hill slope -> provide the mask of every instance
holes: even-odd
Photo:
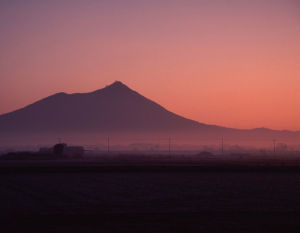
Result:
[[[170,133],[179,137],[198,140],[209,139],[218,140],[222,135],[237,142],[241,140],[265,140],[269,141],[275,138],[284,140],[293,141],[300,139],[300,133],[298,132],[269,130],[264,128],[249,130],[241,130],[209,125],[190,120],[175,114],[167,110],[158,104],[148,99],[136,92],[132,90],[122,83],[118,81],[102,89],[88,93],[73,94],[59,93],[53,95],[36,102],[23,108],[0,116],[0,135],[10,135],[10,138],[15,138],[15,135],[21,136],[35,134],[40,136],[49,134],[56,135],[62,135],[63,133],[80,134],[86,134],[91,133],[96,134],[121,133],[125,135],[130,133],[147,134],[160,134],[169,135]]]
[[[199,123],[179,116],[168,111],[164,108],[134,91],[129,88],[120,82],[116,82],[111,85],[99,90],[90,93],[80,94],[72,94],[58,93],[34,103],[22,109],[0,116],[0,131],[23,131],[27,132],[64,131],[121,131],[119,130],[138,131],[193,130],[200,128],[218,128],[215,126],[211,126]]]

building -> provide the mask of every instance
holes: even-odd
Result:
[[[67,144],[63,143],[59,143],[50,148],[44,147],[40,148],[39,152],[42,153],[49,153],[65,157],[80,157],[84,155],[84,147],[80,146],[68,146]]]

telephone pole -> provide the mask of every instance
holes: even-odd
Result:
[[[171,137],[170,136],[168,140],[168,144],[169,148],[168,146],[169,151],[169,155],[171,152]]]
[[[276,139],[273,139],[273,149],[275,155],[276,152]]]
[[[221,142],[221,151],[223,155],[224,153],[224,139],[222,135]]]
[[[110,139],[108,135],[107,140],[107,151],[109,154],[110,150]]]

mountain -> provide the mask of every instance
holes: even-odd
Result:
[[[59,93],[53,95],[36,102],[23,108],[0,116],[0,135],[21,135],[26,137],[32,134],[41,135],[52,134],[50,135],[77,134],[101,134],[105,135],[113,133],[118,133],[127,134],[132,133],[141,134],[162,134],[167,135],[171,134],[183,138],[190,136],[190,138],[217,138],[221,135],[225,135],[229,138],[249,138],[256,139],[263,136],[269,140],[274,137],[293,137],[300,134],[295,132],[283,131],[275,131],[267,129],[241,130],[233,129],[200,123],[180,116],[173,113],[129,88],[121,82],[117,81],[112,84],[102,89],[88,93],[77,93],[73,94]]]
[[[161,106],[132,90],[122,83],[118,81],[102,89],[90,93],[78,94],[74,94],[58,93],[36,102],[22,109],[6,114],[0,116],[0,131],[34,132],[57,131],[96,131],[118,131],[122,130],[129,131],[143,131],[186,130],[192,130],[203,127],[212,127],[179,116],[170,112]]]

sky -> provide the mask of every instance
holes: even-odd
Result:
[[[77,93],[94,91],[118,80],[173,112],[199,122],[237,128],[251,128],[264,127],[278,129],[300,130],[300,1],[294,0],[116,0],[92,1],[64,0],[0,0],[0,114],[14,110],[57,92]]]

